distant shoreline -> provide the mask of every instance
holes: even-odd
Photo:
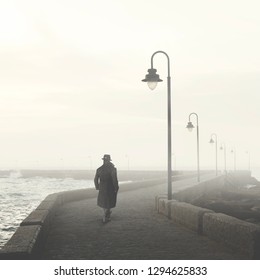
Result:
[[[60,179],[67,178],[71,178],[77,180],[93,180],[95,175],[95,170],[71,169],[21,169],[17,170],[9,169],[11,170],[5,169],[7,170],[0,170],[0,177],[17,177],[17,178],[21,177],[25,178],[38,177],[59,178]],[[118,169],[118,177],[119,181],[130,181],[152,179],[162,177],[167,177],[167,170],[122,170]],[[255,178],[258,181],[260,181],[260,169],[256,168],[251,171],[251,176]],[[173,175],[179,175],[189,172],[197,172],[194,170],[184,170],[182,171],[173,171]],[[208,170],[202,171],[200,172],[212,172],[212,170]]]
[[[0,177],[16,176],[25,178],[38,177],[61,178],[72,178],[76,180],[84,180],[82,179],[92,180],[95,175],[95,170],[42,170],[24,169],[19,170],[0,170]],[[132,170],[118,170],[118,179],[121,181],[137,180],[150,179],[161,177],[167,177],[167,171],[154,171]],[[173,175],[181,174],[182,173],[174,170]]]

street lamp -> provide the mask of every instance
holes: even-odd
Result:
[[[194,115],[196,116],[197,126],[197,174],[198,182],[200,182],[200,173],[199,156],[199,130],[198,119],[198,115],[195,113],[190,113],[189,117],[189,121],[186,127],[191,133],[194,127],[191,121],[190,120],[191,116]]]
[[[160,53],[164,54],[167,58],[168,66],[167,87],[167,100],[168,108],[167,112],[168,118],[168,166],[168,200],[172,200],[172,177],[171,150],[171,87],[170,66],[170,60],[168,54],[163,51],[156,51],[151,57],[151,67],[152,68],[148,69],[148,74],[146,74],[145,79],[141,80],[144,82],[147,82],[149,88],[152,90],[156,87],[158,82],[162,82],[162,81],[157,73],[156,75],[157,70],[153,67],[153,59],[156,54]]]
[[[211,136],[211,138],[209,142],[211,144],[215,143],[216,149],[216,177],[218,174],[217,159],[217,135],[214,133],[212,133]],[[213,137],[214,135],[215,140],[214,142]]]
[[[224,142],[223,144],[221,144],[220,150],[223,150],[224,152],[224,168],[225,176],[227,174],[226,165],[226,146]]]
[[[231,153],[233,153],[234,157],[234,171],[236,171],[236,151],[237,150],[233,149],[232,148]]]

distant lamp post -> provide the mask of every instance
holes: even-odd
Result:
[[[248,170],[251,171],[251,163],[250,152],[248,151],[245,152],[248,154]]]
[[[224,152],[224,168],[225,176],[227,174],[226,165],[226,146],[224,142],[223,144],[221,144],[220,150],[223,150]]]
[[[167,99],[168,109],[167,113],[168,117],[168,165],[168,200],[172,200],[172,172],[171,153],[172,155],[171,148],[171,87],[170,66],[170,60],[168,54],[163,51],[156,51],[151,57],[151,67],[152,68],[148,69],[148,74],[146,74],[145,79],[141,80],[144,82],[147,82],[148,86],[153,91],[156,87],[158,82],[162,82],[162,81],[157,73],[156,75],[157,70],[153,67],[153,59],[156,54],[160,53],[164,54],[167,58],[168,66],[167,87],[167,94],[168,92]]]
[[[234,171],[236,171],[236,150],[234,149],[232,149],[231,152],[234,156],[233,160],[234,158]]]
[[[211,138],[209,142],[211,144],[215,143],[216,153],[216,177],[218,174],[218,163],[217,150],[218,152],[217,147],[217,135],[214,133],[212,133],[211,136]],[[215,140],[214,142],[213,137],[214,135]]]
[[[188,123],[186,127],[191,133],[192,131],[194,127],[194,126],[190,120],[191,116],[194,115],[196,116],[197,126],[197,178],[199,183],[200,181],[200,161],[199,157],[200,159],[199,148],[199,130],[198,119],[198,115],[195,113],[190,113],[189,118],[189,119]]]

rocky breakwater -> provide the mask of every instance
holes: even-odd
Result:
[[[222,213],[242,220],[260,225],[260,182],[253,177],[251,177],[249,173],[241,172],[241,174],[230,173],[223,177],[218,181],[212,182],[210,186],[206,186],[205,184],[199,184],[187,189],[174,194],[174,199],[183,202],[189,203],[196,206],[212,210],[217,213]]]

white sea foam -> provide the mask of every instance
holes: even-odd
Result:
[[[11,237],[18,227],[22,220],[26,218],[30,212],[34,210],[45,197],[49,194],[62,191],[94,187],[93,180],[77,180],[70,178],[66,178],[62,179],[58,178],[36,177],[28,178],[23,178],[20,172],[12,172],[9,176],[0,178],[0,208],[0,247],[2,247]]]

